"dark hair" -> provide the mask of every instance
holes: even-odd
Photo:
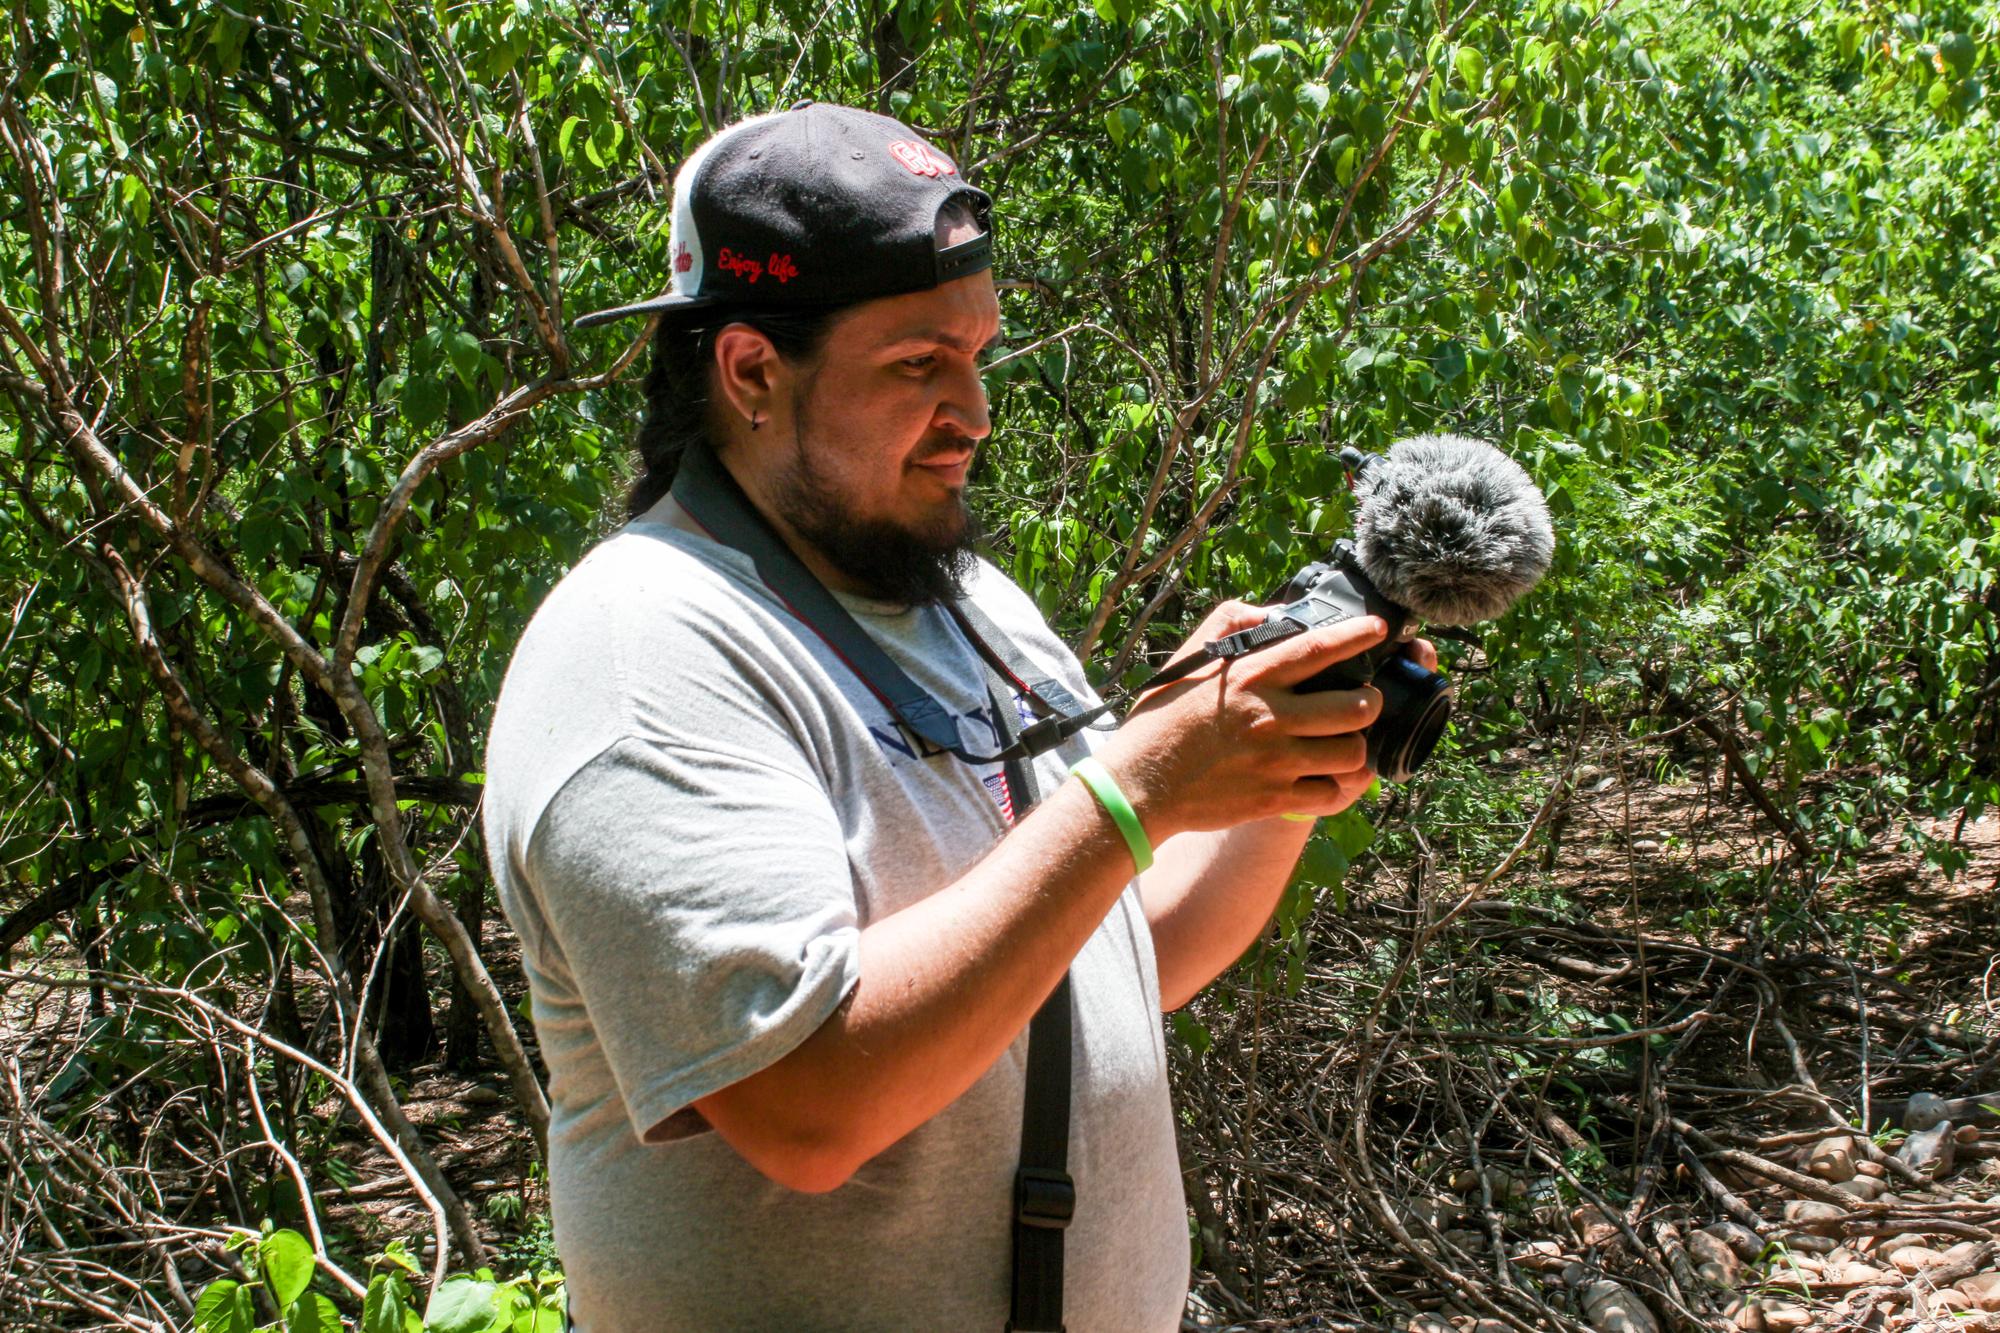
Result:
[[[669,490],[685,453],[692,446],[719,447],[721,439],[709,397],[716,335],[731,324],[743,323],[763,334],[786,361],[796,363],[816,358],[836,317],[845,307],[805,307],[780,310],[740,309],[705,312],[699,323],[677,325],[664,321],[655,334],[651,365],[643,385],[647,404],[636,442],[640,470],[626,497],[627,516],[634,519],[657,503]]]

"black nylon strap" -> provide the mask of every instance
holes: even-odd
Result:
[[[1009,1330],[1019,1333],[1063,1333],[1065,1231],[1075,1212],[1076,1190],[1067,1168],[1072,1078],[1073,996],[1067,972],[1030,1022],[1020,1152],[1013,1201]],[[1016,725],[1009,682],[999,664],[989,657],[989,701],[1003,738],[1012,741]],[[1019,819],[1041,798],[1029,758],[1008,758],[1004,771]]]
[[[684,455],[671,492],[685,511],[715,539],[750,556],[764,584],[849,667],[901,724],[930,746],[975,765],[1004,762],[1018,754],[1033,755],[1052,749],[1110,710],[1107,703],[1083,713],[1067,689],[1030,668],[1018,672],[993,645],[1012,647],[1002,632],[974,608],[955,602],[946,604],[981,656],[1028,694],[1047,714],[996,753],[983,755],[966,750],[954,717],[916,683],[885,653],[770,526],[710,450],[694,447]],[[1017,649],[1012,658],[1027,662]]]

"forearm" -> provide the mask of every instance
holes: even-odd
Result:
[[[1141,893],[1153,937],[1163,1010],[1179,1009],[1240,956],[1267,926],[1313,826],[1311,822],[1271,818],[1220,831],[1181,834],[1161,845],[1153,869],[1141,877]]]
[[[1110,820],[1080,781],[1068,781],[1054,791],[965,876],[920,902],[871,924],[860,933],[860,979],[846,1002],[812,1036],[773,1065],[695,1104],[717,1132],[765,1175],[799,1190],[827,1190],[956,1099],[1001,1056],[1048,996],[1134,874],[1131,856]]]

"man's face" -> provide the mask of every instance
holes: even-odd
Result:
[[[782,431],[774,433],[767,496],[782,518],[832,566],[865,591],[900,601],[923,601],[951,594],[968,567],[976,530],[963,495],[976,448],[991,428],[978,362],[999,329],[999,306],[991,274],[983,271],[932,290],[868,302],[837,317],[817,362],[788,368],[787,412],[774,415],[773,426],[790,425],[790,451],[779,449]]]

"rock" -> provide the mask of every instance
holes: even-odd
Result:
[[[1728,1312],[1734,1327],[1752,1333],[1762,1333],[1766,1328],[1762,1306],[1753,1302],[1743,1302],[1736,1308]]]
[[[1583,1285],[1590,1276],[1591,1270],[1580,1262],[1573,1261],[1565,1264],[1561,1272],[1561,1279],[1566,1286],[1577,1287]]]
[[[1908,1099],[1903,1116],[1903,1127],[1913,1133],[1930,1129],[1945,1120],[1950,1113],[1945,1100],[1931,1092],[1919,1092]]]
[[[1724,1220],[1715,1223],[1703,1229],[1703,1233],[1721,1240],[1741,1259],[1747,1262],[1756,1260],[1766,1248],[1764,1240],[1750,1229],[1733,1221]]]
[[[1442,1240],[1448,1244],[1468,1253],[1478,1253],[1484,1250],[1488,1237],[1482,1232],[1458,1228],[1446,1230],[1441,1233]]]
[[[485,1106],[502,1104],[507,1098],[497,1089],[483,1085],[474,1085],[464,1090],[460,1095],[460,1100],[468,1106]]]
[[[1478,1191],[1480,1180],[1479,1174],[1467,1168],[1454,1173],[1449,1181],[1450,1189],[1468,1196]]]
[[[1874,1285],[1890,1281],[1890,1275],[1880,1268],[1857,1259],[1850,1259],[1839,1263],[1830,1263],[1825,1270],[1825,1277],[1828,1282],[1853,1286]]]
[[[1835,1237],[1805,1232],[1790,1232],[1783,1238],[1787,1247],[1796,1254],[1815,1255],[1826,1255],[1839,1246]]]
[[[1983,1247],[1982,1243],[1968,1240],[1956,1243],[1944,1249],[1943,1256],[1946,1262],[1955,1262],[1969,1257],[1979,1252]]]
[[[1847,1214],[1847,1210],[1836,1205],[1812,1200],[1793,1200],[1784,1205],[1783,1216],[1786,1223],[1815,1234],[1832,1235],[1838,1232],[1840,1222]]]
[[[1961,1290],[1954,1288],[1945,1288],[1929,1293],[1922,1301],[1927,1313],[1933,1316],[1948,1316],[1974,1308],[1971,1298]]]
[[[1552,1240],[1537,1240],[1513,1247],[1509,1256],[1513,1263],[1536,1272],[1560,1272],[1569,1261],[1563,1246]]]
[[[1887,1173],[1887,1169],[1881,1162],[1864,1159],[1856,1162],[1855,1169],[1858,1176],[1877,1179],[1883,1179]]]
[[[1453,1324],[1437,1315],[1426,1313],[1413,1316],[1406,1326],[1407,1333],[1456,1333]]]
[[[1471,1333],[1510,1333],[1510,1326],[1503,1321],[1487,1318],[1475,1320],[1470,1326]]]
[[[1690,1233],[1684,1242],[1687,1252],[1697,1265],[1697,1271],[1707,1275],[1703,1270],[1712,1265],[1721,1270],[1724,1275],[1718,1280],[1721,1285],[1733,1286],[1743,1261],[1725,1240],[1709,1232],[1697,1230]]]
[[[1584,1290],[1582,1300],[1585,1317],[1597,1333],[1662,1333],[1661,1327],[1653,1313],[1626,1288],[1615,1282],[1606,1280],[1593,1283]]]
[[[1977,1125],[1970,1124],[1964,1124],[1957,1127],[1952,1135],[1958,1144],[1963,1145],[1977,1144],[1980,1139],[1980,1131]]]
[[[1899,1271],[1905,1274],[1914,1274],[1943,1263],[1945,1257],[1936,1250],[1924,1245],[1905,1245],[1888,1254],[1889,1262]]]
[[[1955,1160],[1956,1140],[1951,1136],[1952,1126],[1950,1121],[1943,1121],[1927,1129],[1910,1133],[1895,1155],[1920,1174],[1929,1174],[1935,1178],[1949,1175]]]
[[[1774,1333],[1789,1330],[1802,1329],[1810,1326],[1812,1319],[1811,1311],[1805,1306],[1783,1301],[1766,1301],[1760,1303],[1764,1327]]]
[[[1853,1195],[1860,1201],[1865,1202],[1874,1200],[1886,1192],[1886,1184],[1880,1179],[1857,1175],[1852,1178],[1834,1183],[1834,1188]]]
[[[1812,1148],[1805,1161],[1806,1171],[1834,1185],[1854,1179],[1857,1150],[1852,1136],[1838,1135],[1822,1140]]]
[[[1956,1284],[1958,1290],[1966,1295],[1974,1308],[1984,1311],[2000,1311],[2000,1272],[1988,1272],[1965,1279]]]
[[[1696,1273],[1702,1280],[1718,1288],[1734,1290],[1739,1271],[1714,1262],[1702,1262],[1696,1266]]]

